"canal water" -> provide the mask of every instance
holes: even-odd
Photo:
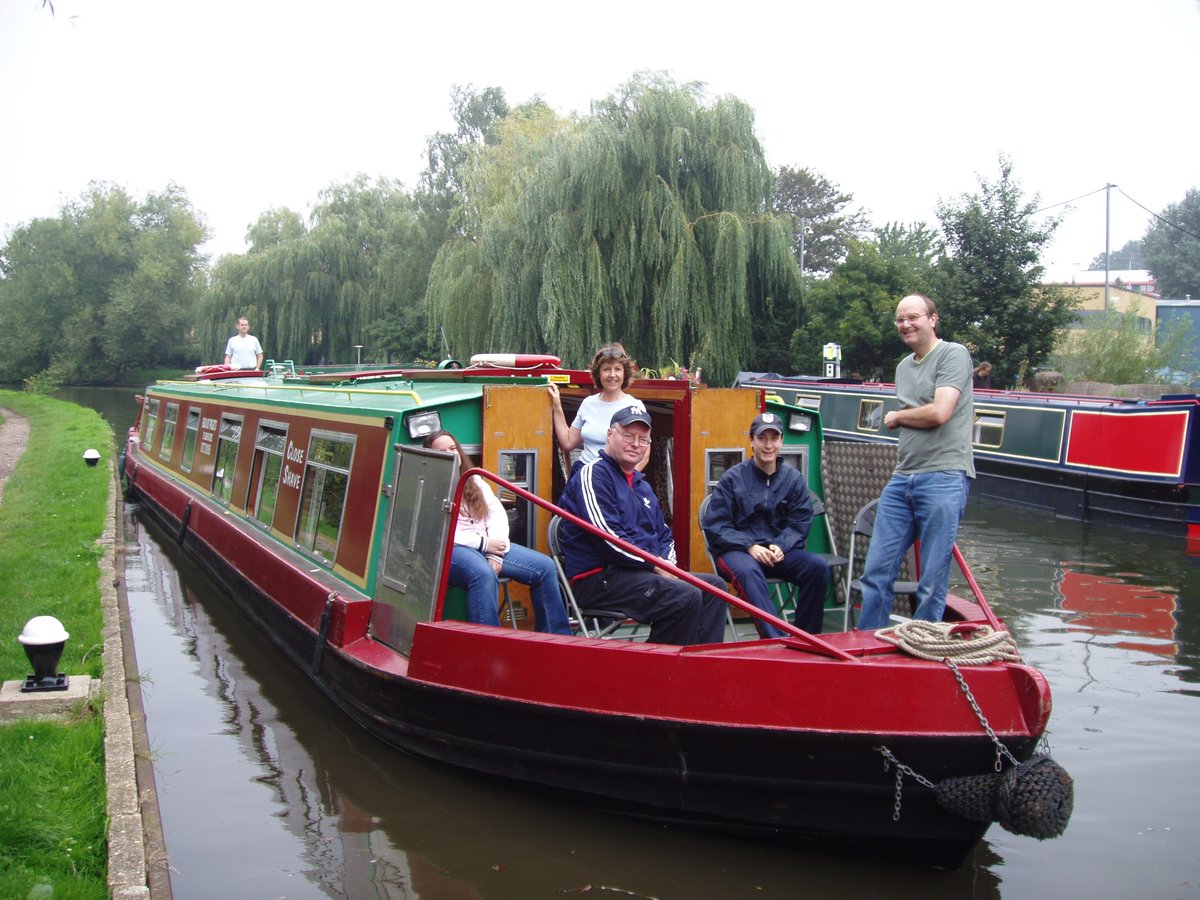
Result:
[[[363,734],[246,621],[221,590],[135,508],[126,509],[127,588],[175,897],[524,898],[584,894],[624,897],[1025,897],[1066,896],[1170,898],[1200,895],[1200,787],[1193,773],[1200,732],[1200,559],[1187,556],[1183,543],[1091,527],[972,500],[959,540],[987,597],[1013,629],[1027,661],[1045,672],[1055,696],[1048,749],[1075,778],[1075,813],[1065,836],[1044,843],[993,828],[961,870],[945,873],[656,827],[583,811],[406,757]]]

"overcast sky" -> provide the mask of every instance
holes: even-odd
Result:
[[[978,176],[996,177],[999,153],[1007,155],[1026,194],[1065,218],[1044,262],[1052,274],[1069,274],[1105,248],[1105,184],[1111,184],[1111,249],[1143,235],[1151,217],[1132,201],[1158,212],[1200,184],[1200,0],[922,0],[764,4],[611,0],[602,3],[363,0],[352,2],[297,0],[54,0],[55,16],[37,0],[0,0],[0,238],[33,218],[51,217],[95,180],[120,184],[137,198],[176,182],[210,226],[210,254],[243,251],[245,229],[267,209],[286,206],[307,215],[321,189],[363,173],[416,184],[428,135],[453,128],[449,101],[452,85],[500,86],[512,104],[538,95],[562,114],[583,113],[641,69],[666,71],[679,82],[702,81],[712,95],[734,94],[755,109],[757,130],[770,165],[814,169],[851,194],[875,223],[936,221],[936,204],[978,189]]]

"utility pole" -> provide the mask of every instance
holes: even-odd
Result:
[[[1116,186],[1108,182],[1106,185],[1106,226],[1105,249],[1105,277],[1104,300],[1104,309],[1106,316],[1110,308],[1110,228],[1111,189]]]

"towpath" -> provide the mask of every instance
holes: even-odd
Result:
[[[29,425],[27,419],[6,408],[0,408],[0,416],[4,421],[0,428],[0,502],[2,502],[6,482],[13,471],[28,442],[29,434]]]

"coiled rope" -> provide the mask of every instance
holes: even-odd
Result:
[[[1008,631],[995,629],[987,625],[912,620],[876,632],[876,637],[894,645],[909,654],[925,660],[936,661],[950,660],[961,665],[985,665],[996,661],[1019,662],[1020,658],[1015,642]]]

